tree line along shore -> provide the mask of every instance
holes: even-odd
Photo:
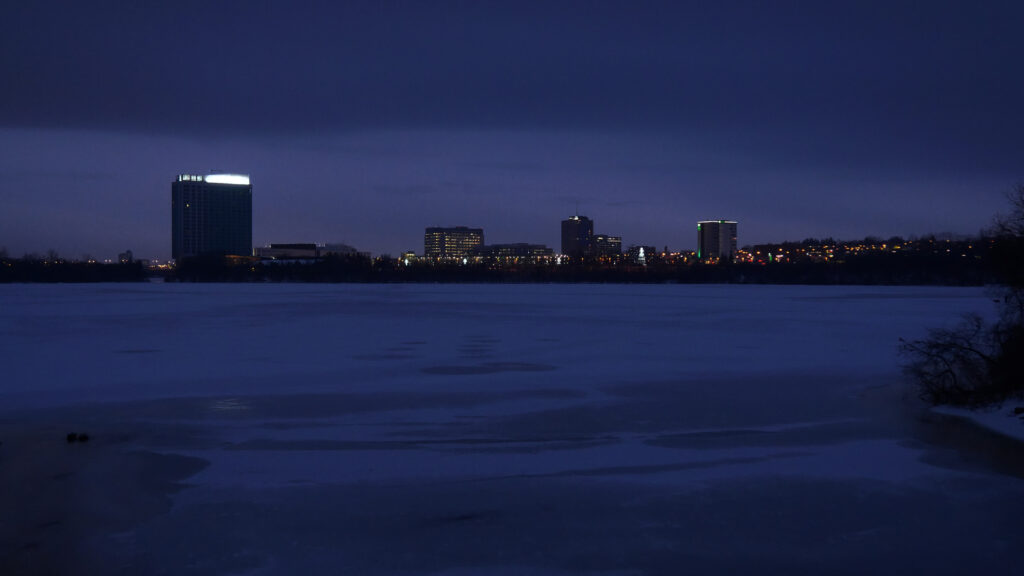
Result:
[[[517,259],[485,259],[437,261],[356,254],[297,260],[263,260],[251,257],[208,255],[183,259],[171,267],[148,267],[139,262],[106,263],[66,260],[56,255],[10,258],[0,253],[0,283],[23,282],[136,282],[162,279],[174,282],[410,282],[553,283],[594,282],[621,283],[703,283],[861,285],[933,285],[978,286],[1000,282],[1007,254],[1014,248],[995,236],[944,240],[929,238],[913,240],[868,238],[849,242],[809,239],[803,241],[746,246],[729,261],[708,262],[699,260],[691,253],[649,253],[642,265],[627,257],[566,259],[560,262]]]

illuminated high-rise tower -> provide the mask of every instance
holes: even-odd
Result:
[[[716,221],[704,221],[698,222],[698,258],[703,260],[712,259],[729,259],[737,252],[737,222],[733,221],[720,220]]]
[[[252,256],[252,190],[249,177],[245,175],[225,174],[194,175],[182,174],[172,184],[172,257],[176,259],[205,254]]]
[[[561,248],[562,254],[570,256],[592,256],[594,245],[593,221],[585,216],[576,215],[561,222]]]

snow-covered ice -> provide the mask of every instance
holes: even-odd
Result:
[[[938,406],[931,409],[937,413],[964,418],[995,432],[1024,442],[1024,414],[1014,413],[1015,409],[1024,405],[1024,401],[1015,401],[1011,400],[1002,405],[992,407],[970,408],[945,406]]]
[[[86,427],[114,450],[182,456],[208,463],[171,496],[172,509],[140,517],[134,527],[90,535],[86,557],[114,573],[269,574],[309,573],[398,574],[962,573],[1015,574],[1024,533],[1024,461],[1020,443],[921,408],[901,377],[898,338],[919,338],[931,327],[955,324],[963,313],[993,314],[990,294],[978,288],[629,285],[143,285],[0,286],[1,419],[20,425],[41,421]]]

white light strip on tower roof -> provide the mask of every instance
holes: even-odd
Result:
[[[225,174],[211,174],[204,177],[205,182],[213,184],[249,185],[250,183],[249,175]]]

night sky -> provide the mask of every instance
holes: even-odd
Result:
[[[0,42],[0,244],[13,256],[55,249],[64,256],[110,258],[130,247],[139,258],[170,256],[170,185],[176,174],[220,171],[252,174],[255,242],[344,242],[374,253],[421,252],[425,226],[483,226],[487,242],[530,242],[559,247],[559,221],[577,210],[595,220],[595,232],[622,236],[624,243],[695,249],[697,219],[738,219],[740,244],[831,236],[838,238],[979,232],[1004,205],[1004,194],[1024,180],[1024,2],[593,2],[190,2],[51,2],[37,0],[2,3]]]

